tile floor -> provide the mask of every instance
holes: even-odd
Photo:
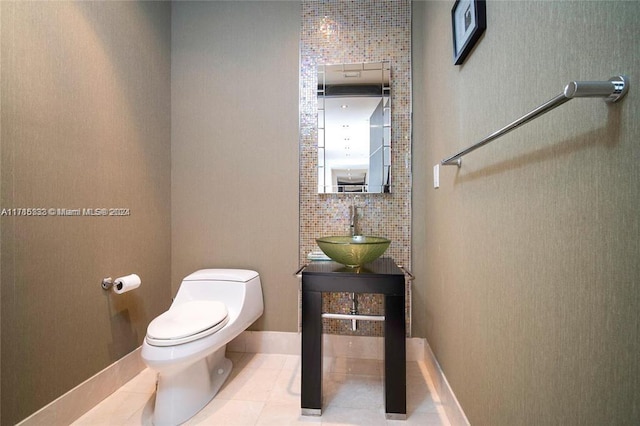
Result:
[[[185,425],[219,425],[223,426],[248,425],[272,425],[277,426],[302,424],[333,425],[419,425],[424,426],[449,425],[425,366],[423,362],[407,362],[407,421],[385,420],[383,388],[383,361],[349,358],[324,358],[323,392],[324,396],[323,413],[320,417],[300,416],[300,356],[294,355],[228,352],[227,356],[234,362],[234,368],[228,380],[213,400]],[[151,416],[154,400],[155,374],[146,368],[141,373],[79,419],[72,425],[151,425]]]

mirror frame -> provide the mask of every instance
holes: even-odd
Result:
[[[391,78],[390,63],[386,61],[371,63],[344,64],[330,65],[322,64],[317,66],[317,135],[318,167],[317,174],[318,180],[317,185],[318,193],[353,193],[376,194],[391,192],[391,95],[390,84]],[[375,124],[367,123],[369,147],[366,162],[360,162],[360,167],[356,164],[333,168],[329,176],[327,157],[328,146],[335,142],[336,137],[326,134],[331,127],[327,126],[327,116],[334,116],[333,110],[328,110],[337,100],[346,98],[361,103],[371,98],[369,105],[374,105],[378,122]],[[348,141],[344,146],[345,150],[350,150]],[[345,151],[345,156],[350,156],[349,152]],[[379,98],[381,102],[376,102],[375,98]],[[375,179],[376,183],[371,183],[371,179]],[[349,137],[343,139],[349,141]]]

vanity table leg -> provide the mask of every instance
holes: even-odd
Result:
[[[303,282],[302,301],[302,343],[301,372],[301,408],[302,415],[321,415],[322,399],[322,292],[304,291],[304,284]]]
[[[385,295],[385,328],[384,332],[385,348],[385,410],[387,419],[400,420],[406,419],[406,349],[405,300],[404,295]]]

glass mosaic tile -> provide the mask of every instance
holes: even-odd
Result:
[[[354,1],[301,1],[300,72],[300,147],[299,151],[300,173],[300,222],[299,261],[301,265],[307,262],[307,254],[318,249],[314,238],[331,235],[349,235],[349,207],[353,201],[358,207],[358,226],[360,234],[378,236],[389,238],[392,242],[385,255],[393,258],[398,265],[411,269],[411,2],[407,0],[362,0]],[[370,195],[338,194],[318,194],[317,113],[317,64],[330,64],[376,62],[389,61],[391,65],[392,149],[391,193]],[[333,334],[353,334],[382,337],[382,323],[359,321],[357,331],[352,331],[350,321],[324,319],[325,332]],[[346,312],[350,306],[349,293],[327,293],[323,299],[323,312]],[[360,313],[383,313],[383,297],[379,295],[360,295],[359,300]],[[407,334],[410,335],[411,315],[411,281],[407,281]]]

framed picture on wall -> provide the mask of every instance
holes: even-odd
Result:
[[[452,21],[453,49],[454,64],[458,65],[462,64],[486,28],[486,0],[456,0],[451,12]]]

